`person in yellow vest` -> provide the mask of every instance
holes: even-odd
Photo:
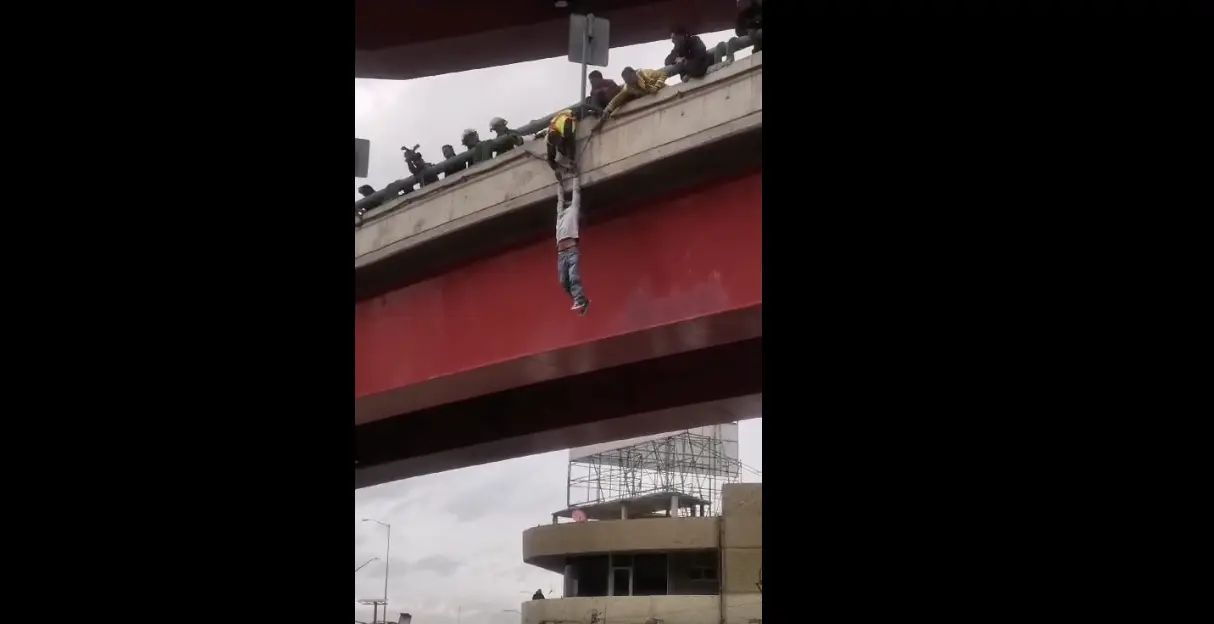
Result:
[[[622,72],[622,78],[625,84],[624,88],[609,102],[602,117],[603,123],[607,121],[615,110],[631,100],[645,95],[654,94],[664,88],[667,77],[661,70],[636,70],[631,67],[625,67]]]
[[[576,171],[576,140],[577,120],[572,110],[566,109],[557,113],[550,121],[547,134],[547,160],[550,167],[559,174],[559,169],[563,168],[569,171]],[[557,160],[558,154],[565,156],[568,164],[564,165],[558,164]]]

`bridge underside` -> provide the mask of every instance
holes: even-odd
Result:
[[[593,424],[685,406],[761,393],[761,173],[753,172],[667,197],[638,203],[636,208],[584,228],[582,276],[594,305],[585,318],[573,314],[557,281],[553,241],[544,240],[469,264],[356,305],[356,482],[362,485],[594,441],[635,435],[622,420],[613,432]],[[706,419],[704,410],[669,410],[664,417],[645,419],[654,432],[682,428],[678,423]]]
[[[643,361],[535,384],[424,410],[399,418],[382,420],[355,428],[355,484],[357,488],[458,468],[614,440],[739,420],[761,414],[762,372],[762,336],[722,345]],[[761,306],[747,314],[759,323]]]
[[[355,0],[355,78],[408,79],[567,55],[570,8],[556,8],[550,0],[510,0],[465,4],[443,0]],[[593,13],[611,19],[611,47],[619,47],[669,38],[669,27],[678,24],[703,33],[733,28],[737,4],[732,0],[595,0],[588,2],[569,2],[573,5],[585,4]]]

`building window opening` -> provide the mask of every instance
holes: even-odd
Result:
[[[613,568],[612,573],[612,596],[631,596],[632,571],[630,568]]]
[[[566,559],[566,597],[594,597],[657,596],[671,594],[672,566],[675,562],[670,555],[663,553],[645,554],[619,554],[573,557]],[[684,570],[688,567],[689,561],[685,556],[681,565]],[[714,561],[708,556],[707,561]]]
[[[668,595],[668,573],[667,556],[663,554],[646,554],[644,555],[635,555],[633,561],[632,596],[638,596]]]
[[[717,581],[717,560],[716,553],[708,552],[703,553],[698,553],[692,560],[688,572],[688,576],[690,580],[699,581]]]
[[[694,595],[719,594],[719,586],[717,564],[718,552],[710,550],[673,553],[669,555],[669,578],[671,595]]]
[[[605,555],[580,557],[572,561],[573,574],[576,581],[576,597],[604,597],[609,596],[609,557]]]
[[[632,571],[633,557],[630,555],[623,555],[613,554],[611,557],[611,577],[612,583],[610,596],[632,596]]]

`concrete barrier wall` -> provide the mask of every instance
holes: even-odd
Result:
[[[761,579],[762,561],[762,484],[726,484],[722,490],[722,518],[723,526],[721,580],[727,624],[745,624],[753,619],[762,619],[762,596],[757,584]]]
[[[757,595],[725,596],[728,605],[733,605],[722,611],[719,595],[674,595],[667,596],[598,597],[537,600],[523,603],[520,611],[522,624],[566,624],[577,622],[588,624],[594,621],[604,624],[643,624],[649,621],[664,624],[747,624],[762,619],[761,597]]]
[[[579,142],[582,158],[583,185],[587,187],[665,158],[671,158],[723,138],[762,127],[762,51],[738,61],[701,79],[667,87],[655,96],[642,97],[621,108],[601,132],[593,133],[597,120],[588,120],[579,130],[579,137],[589,137],[589,144]],[[545,160],[545,142],[532,140],[524,146],[367,213],[365,223],[355,230],[355,265],[356,269],[460,228],[470,227],[489,218],[543,201],[555,202],[555,179]]]
[[[609,624],[616,622],[628,624],[643,624],[650,619],[659,620],[664,624],[717,624],[720,620],[719,596],[634,596],[630,597],[607,597],[573,598],[554,600],[538,600],[522,603],[522,624],[550,624],[578,622],[589,624],[593,621]]]

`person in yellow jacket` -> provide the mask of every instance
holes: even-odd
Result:
[[[547,145],[547,160],[550,167],[555,171],[561,168],[576,171],[576,142],[577,120],[572,110],[566,109],[557,113],[551,120],[548,128],[546,141]],[[567,166],[563,167],[557,163],[558,153],[565,156],[568,162]]]
[[[613,112],[626,103],[638,97],[654,94],[664,88],[667,77],[661,70],[636,70],[631,67],[626,67],[622,72],[622,78],[625,84],[624,88],[610,101],[605,110],[602,118],[604,122],[610,117]]]

